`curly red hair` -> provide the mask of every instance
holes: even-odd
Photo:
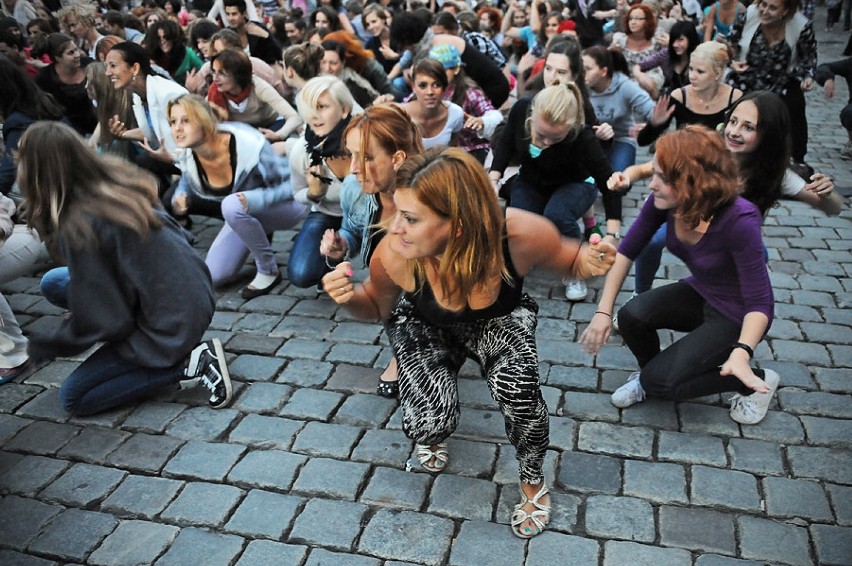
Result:
[[[644,24],[644,35],[645,39],[650,40],[655,34],[657,26],[657,18],[652,10],[648,5],[639,3],[631,6],[623,16],[623,25],[625,30],[629,30],[629,18],[631,13],[637,10],[642,11],[645,17]]]
[[[722,207],[734,201],[739,196],[739,186],[737,166],[732,155],[727,151],[722,138],[718,133],[704,126],[698,125],[690,125],[684,128],[663,136],[657,141],[655,157],[657,165],[676,192],[678,201],[677,212],[690,228],[694,228],[703,220],[708,220]]]

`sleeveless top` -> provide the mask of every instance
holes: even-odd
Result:
[[[405,298],[414,306],[414,310],[423,318],[434,325],[447,325],[455,323],[467,323],[496,318],[507,315],[514,311],[520,303],[522,295],[523,278],[517,274],[509,253],[508,238],[504,232],[502,243],[505,265],[510,276],[511,282],[501,278],[501,286],[497,299],[493,304],[481,309],[472,309],[466,306],[462,311],[450,311],[438,304],[428,279],[421,286],[419,280],[415,281],[416,290],[412,292],[405,292]]]
[[[687,105],[687,96],[685,87],[681,87],[682,99],[682,108],[677,108],[679,109],[677,120],[678,125],[683,124],[702,124],[716,131],[717,126],[725,120],[725,116],[733,101],[734,88],[731,89],[726,107],[716,113],[708,114],[699,114],[689,109]],[[673,102],[677,105],[678,101],[673,98]]]
[[[192,151],[192,156],[195,161],[199,175],[199,180],[202,187],[205,192],[215,197],[224,197],[231,194],[236,177],[237,154],[236,151],[236,140],[234,134],[230,134],[229,147],[229,151],[231,174],[231,180],[229,184],[223,187],[215,187],[210,184],[207,174],[202,165],[196,153]]]

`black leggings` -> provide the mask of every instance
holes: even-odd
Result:
[[[640,381],[645,392],[652,397],[677,401],[730,391],[748,395],[754,392],[734,376],[720,376],[720,367],[728,358],[734,344],[739,338],[741,326],[724,316],[711,306],[687,283],[680,282],[649,290],[633,298],[618,313],[619,331],[625,343],[637,359],[641,372]],[[669,329],[688,334],[660,352],[659,329]],[[763,377],[762,370],[754,370],[756,375]]]

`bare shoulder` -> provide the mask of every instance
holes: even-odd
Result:
[[[248,22],[246,26],[246,32],[251,35],[264,38],[268,37],[269,33],[260,26],[253,22]]]
[[[392,250],[389,245],[387,236],[377,245],[370,262],[370,277],[381,286],[393,286],[408,291],[414,291],[414,279],[407,261]]]

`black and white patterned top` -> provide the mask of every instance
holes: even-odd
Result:
[[[792,53],[789,45],[783,40],[770,47],[759,26],[755,33],[746,56],[746,62],[750,68],[742,73],[731,72],[726,82],[746,93],[761,90],[768,90],[780,95],[785,94],[787,85],[792,79],[799,83],[807,77],[814,77],[817,61],[817,43],[810,20],[803,28],[796,43],[797,57],[792,71],[788,72],[788,67]],[[746,11],[738,15],[727,41],[732,45],[737,46],[741,39],[746,17]]]

